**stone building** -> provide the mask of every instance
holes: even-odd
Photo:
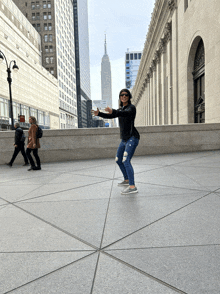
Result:
[[[220,100],[219,96],[220,88],[220,77],[219,73],[220,65],[220,1],[212,0],[156,0],[151,20],[135,85],[132,92],[137,110],[136,125],[154,125],[177,124],[200,123],[216,123],[220,122]]]
[[[60,123],[60,128],[78,128],[76,85],[75,62],[74,26],[73,15],[73,5],[72,0],[13,0],[18,7],[33,26],[38,31],[41,36],[42,47],[42,65],[52,74],[58,79],[59,95]]]
[[[52,75],[42,66],[41,49],[41,41],[40,36],[30,23],[21,12],[12,0],[0,0],[0,49],[6,57],[9,66],[10,61],[15,60],[20,70],[15,74],[12,69],[12,87],[13,109],[13,114],[15,121],[18,121],[18,115],[25,115],[25,122],[21,125],[26,128],[29,126],[29,116],[32,115],[36,117],[41,128],[50,128],[55,129],[59,128],[59,110],[58,97],[59,93],[58,88],[57,79]],[[6,63],[4,59],[0,66],[0,128],[5,129],[9,128],[9,86],[7,80]]]

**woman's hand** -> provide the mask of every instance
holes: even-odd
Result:
[[[91,110],[91,114],[95,116],[98,116],[99,111],[98,107],[97,110]]]
[[[106,107],[108,108],[104,108],[106,109],[104,110],[110,114],[112,114],[112,109],[110,107]]]
[[[36,144],[33,144],[34,149],[36,149]]]

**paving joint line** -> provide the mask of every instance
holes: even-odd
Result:
[[[188,294],[187,293],[167,283],[155,277],[150,274],[149,274],[138,268],[120,259],[106,252],[102,252],[102,253],[124,265],[134,270],[151,279],[173,290],[178,293],[184,294]]]
[[[95,270],[93,279],[90,293],[91,294],[93,293],[94,286],[95,284],[96,276],[98,268],[100,255],[103,239],[104,238],[105,228],[107,220],[108,212],[110,204],[112,191],[113,187],[114,180],[113,179],[112,184],[110,192],[108,204],[105,218],[103,229],[100,245],[99,252],[98,256]],[[115,175],[116,168],[115,166],[114,175]]]
[[[15,288],[3,293],[3,294],[7,294],[24,287],[25,286],[32,283],[44,278],[45,277],[50,275],[67,267],[74,264],[96,253],[97,252],[94,252],[81,258],[70,263],[65,265],[50,272],[44,275],[42,275],[42,276],[32,280],[26,283]]]
[[[123,240],[140,231],[158,222],[183,209],[206,197],[211,194],[211,192],[199,198],[183,206],[176,210],[175,210],[168,214],[148,224],[138,229],[115,241],[106,246],[105,246],[100,250],[102,251],[111,246]]]

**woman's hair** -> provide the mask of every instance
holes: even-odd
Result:
[[[34,116],[30,116],[31,120],[32,118],[33,124],[37,125],[37,121],[35,117]]]
[[[119,93],[119,106],[122,107],[123,105],[123,104],[120,99],[120,95],[122,92],[126,92],[129,96],[128,104],[132,104],[131,103],[132,96],[129,90],[127,89],[122,89]]]

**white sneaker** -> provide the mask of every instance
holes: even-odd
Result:
[[[138,193],[138,191],[136,187],[132,188],[128,187],[126,189],[121,192],[121,194],[131,194]]]

